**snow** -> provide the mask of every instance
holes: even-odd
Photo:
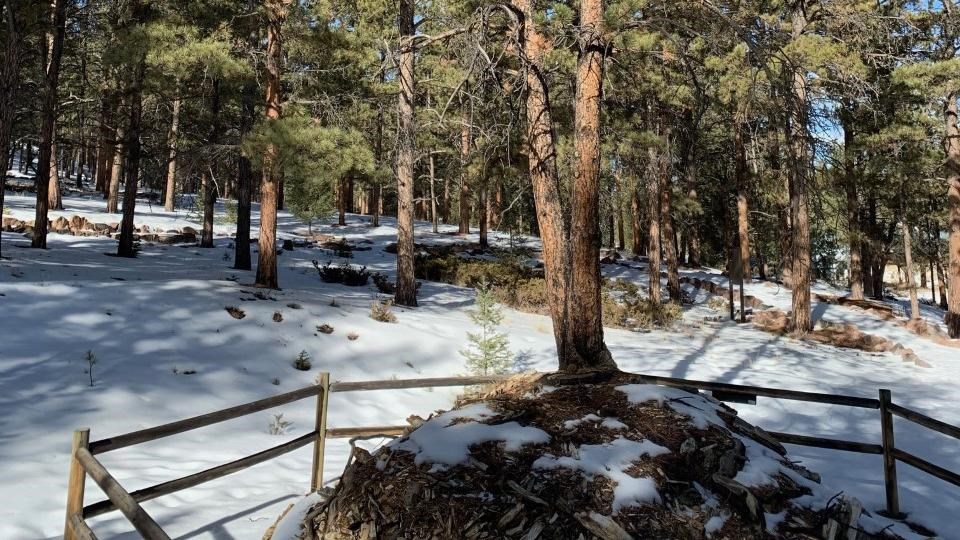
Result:
[[[694,395],[680,389],[644,384],[632,384],[615,387],[619,391],[625,393],[630,402],[636,404],[652,401],[656,401],[658,405],[662,408],[665,404],[675,411],[689,417],[695,428],[702,429],[707,429],[710,424],[726,426],[717,414],[717,406],[702,396]]]
[[[231,270],[232,240],[219,236],[213,249],[145,244],[136,260],[104,256],[116,251],[116,240],[50,234],[48,251],[26,249],[23,236],[4,232],[0,270],[0,431],[0,539],[60,538],[72,429],[87,425],[96,440],[252,401],[312,384],[318,372],[329,371],[334,381],[452,376],[467,373],[458,351],[466,345],[472,290],[424,281],[416,309],[395,308],[397,324],[378,323],[368,317],[374,286],[354,288],[320,282],[310,260],[341,262],[330,251],[301,249],[279,255],[280,291],[269,292],[270,301],[254,299],[251,272]],[[871,397],[881,388],[891,389],[896,402],[952,424],[960,425],[960,408],[952,397],[960,381],[960,349],[941,346],[861,310],[814,302],[816,320],[856,323],[863,331],[897,339],[933,367],[921,368],[901,361],[899,356],[842,349],[762,332],[750,325],[704,322],[704,317],[724,315],[701,304],[686,308],[684,320],[672,330],[643,333],[605,329],[607,344],[622,370],[663,376]],[[312,453],[307,447],[233,475],[143,504],[173,538],[259,538],[285,508],[308,491]],[[243,418],[99,456],[125,489],[135,490],[219,465],[291,440],[314,427],[314,402],[305,400]],[[878,411],[760,398],[755,406],[734,404],[743,419],[769,430],[879,443]],[[460,388],[336,393],[330,397],[329,427],[400,425],[410,415],[450,408]],[[825,484],[859,498],[871,513],[884,507],[881,457],[788,445],[789,458],[821,474]],[[955,539],[960,490],[908,466],[898,464],[901,507],[915,521]],[[505,323],[518,369],[553,370],[557,366],[551,324],[547,317],[505,310]],[[396,238],[395,221],[386,217],[376,229],[364,217],[349,215],[347,226],[315,225],[315,232],[371,242],[369,251],[356,252],[350,262],[393,277],[396,258],[382,249]],[[960,444],[955,440],[899,419],[895,420],[898,447],[953,470],[960,471]],[[165,229],[200,225],[186,210],[169,213],[140,200],[135,222]],[[63,216],[83,215],[95,222],[119,221],[119,215],[103,214],[104,202],[95,196],[65,195]],[[114,512],[90,521],[100,538],[138,538],[124,517]],[[341,473],[350,451],[347,440],[331,440],[327,445],[324,479],[329,484]],[[434,245],[477,240],[477,234],[455,237],[456,226],[444,226],[434,235],[429,223],[417,223],[417,241]],[[790,292],[770,283],[753,283],[746,290],[769,305],[789,308]],[[647,284],[646,264],[630,261],[602,267],[606,276]],[[33,199],[7,192],[5,203],[16,217],[33,219]],[[281,211],[278,236],[291,239],[307,233],[305,225]],[[673,400],[665,389],[658,400],[679,412],[710,421],[708,412]],[[293,423],[285,435],[269,435],[267,425],[277,412]],[[290,365],[302,349],[311,354],[313,369],[304,373]],[[83,356],[88,349],[95,352],[94,386],[89,388]],[[719,272],[707,269],[682,274],[727,284]],[[88,481],[86,504],[103,499],[98,487]],[[236,321],[223,308],[238,306],[247,316]],[[490,233],[494,244],[508,245],[507,234]],[[936,307],[922,306],[932,321],[943,315]],[[908,538],[918,538],[899,522],[894,529]],[[321,323],[336,328],[330,336],[315,331]],[[818,283],[815,290],[837,295],[843,292]],[[217,223],[217,233],[229,234],[234,226]],[[360,334],[356,342],[346,339],[348,331]],[[369,449],[383,441],[357,442]],[[271,319],[277,310],[284,316],[280,324]],[[877,516],[877,528],[891,524]]]
[[[599,423],[601,427],[612,430],[622,429],[626,429],[628,426],[615,418],[610,417],[602,418],[596,414],[590,413],[579,419],[564,421],[564,428],[567,430],[572,430],[585,423]]]
[[[407,437],[388,444],[388,448],[415,454],[415,464],[435,463],[435,470],[442,470],[441,467],[468,464],[471,446],[486,442],[494,441],[503,442],[505,451],[512,452],[520,450],[524,445],[550,442],[550,436],[542,430],[512,422],[490,425],[476,421],[496,415],[485,403],[469,405],[460,409],[447,412],[427,420],[420,428],[414,431]],[[458,420],[469,420],[463,423]]]
[[[724,514],[712,516],[704,525],[704,531],[707,537],[709,537],[714,533],[720,530],[731,515],[725,513]]]
[[[582,472],[589,478],[604,476],[616,483],[612,508],[615,516],[621,508],[660,501],[656,484],[651,478],[630,476],[626,471],[632,464],[645,456],[654,457],[668,453],[668,449],[647,440],[639,441],[619,437],[609,443],[594,445],[586,444],[576,447],[571,456],[555,456],[547,453],[533,462],[533,468],[548,470],[563,468]]]
[[[278,523],[273,533],[272,540],[303,540],[305,531],[302,526],[307,513],[311,509],[313,505],[320,502],[324,499],[320,494],[312,493],[298,500],[289,511]]]

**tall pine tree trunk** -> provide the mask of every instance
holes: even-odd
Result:
[[[647,252],[649,263],[648,267],[649,279],[649,291],[650,301],[655,305],[659,305],[662,301],[660,283],[661,251],[661,219],[660,184],[658,179],[659,173],[659,154],[656,148],[652,146],[648,151],[649,158],[648,173],[649,184],[648,191],[648,238]]]
[[[175,207],[175,189],[178,163],[177,163],[179,118],[180,116],[181,100],[178,96],[173,99],[171,122],[167,137],[168,149],[168,158],[166,176],[165,195],[164,202],[166,211],[173,212]],[[179,89],[179,83],[175,86]]]
[[[679,272],[676,239],[672,217],[672,193],[670,183],[670,164],[666,155],[662,155],[659,164],[659,172],[658,176],[660,200],[660,223],[664,261],[667,266],[667,281],[668,295],[671,301],[679,303],[681,299],[681,292],[679,280]],[[669,136],[664,138],[664,143],[669,147]]]
[[[553,126],[550,109],[549,92],[542,63],[549,46],[548,39],[536,29],[535,13],[532,0],[512,0],[512,4],[518,12],[521,25],[520,37],[523,56],[526,61],[526,153],[537,219],[537,227],[542,241],[548,301],[560,365],[568,364],[574,357],[568,337],[569,325],[566,298],[566,289],[569,282],[569,253],[559,187]]]
[[[47,245],[48,215],[48,200],[50,165],[53,158],[53,148],[60,66],[65,32],[65,10],[66,0],[53,0],[51,7],[52,30],[44,64],[43,95],[41,115],[40,152],[35,182],[36,194],[35,223],[31,247],[45,249]]]
[[[254,184],[254,175],[250,159],[241,153],[238,155],[236,191],[237,201],[237,218],[235,240],[234,268],[240,270],[252,270],[252,265],[250,249],[251,200]],[[251,79],[244,82],[241,98],[240,136],[245,136],[252,130],[255,120],[257,82]],[[256,43],[257,32],[253,32],[251,36],[251,42]],[[247,4],[252,8],[252,1]]]
[[[914,268],[912,254],[912,235],[910,230],[910,226],[905,217],[901,222],[903,237],[903,242],[907,282],[909,293],[911,313],[910,319],[920,319],[918,295],[914,277]]]
[[[132,81],[130,89],[130,113],[125,146],[125,185],[118,251],[118,256],[125,257],[136,257],[134,242],[135,225],[134,223],[136,198],[139,181],[139,174],[141,147],[140,141],[142,106],[142,87],[145,74],[146,59],[142,56],[133,67]],[[140,3],[135,8],[135,16],[134,20],[142,22],[137,13],[145,9]]]
[[[260,204],[261,213],[258,243],[258,261],[255,286],[274,289],[278,288],[276,244],[276,234],[280,164],[278,160],[278,151],[274,143],[269,143],[264,152]],[[267,122],[275,122],[281,117],[281,67],[282,51],[281,30],[291,0],[268,0],[266,4],[267,30],[265,115]]]
[[[113,145],[112,158],[108,185],[106,211],[108,213],[117,213],[119,206],[118,202],[120,185],[123,180],[124,161],[126,152],[126,130],[123,125],[123,121],[118,118],[118,126],[114,134],[115,141]],[[129,100],[125,99],[122,101],[126,102]]]
[[[469,155],[471,150],[472,139],[471,134],[471,121],[470,112],[465,103],[461,117],[460,158],[459,201],[459,223],[458,234],[469,234],[471,213],[470,208],[471,199],[470,192],[470,186],[468,166]]]
[[[790,128],[788,133],[791,158],[789,182],[792,255],[792,283],[793,287],[792,302],[792,316],[790,322],[790,331],[803,333],[812,330],[811,309],[811,254],[807,186],[810,165],[807,140],[808,106],[805,70],[796,66],[790,71],[792,98],[790,102]],[[806,26],[806,18],[802,7],[799,2],[792,10],[791,19],[793,39],[798,41]]]
[[[6,0],[2,8],[3,12],[3,19],[2,23],[6,30],[5,51],[2,65],[0,65],[0,156],[7,157],[10,152],[13,124],[15,116],[16,95],[19,84],[21,56],[21,44],[20,22],[17,18],[18,13],[16,8],[19,4],[10,0]],[[0,210],[4,207],[4,196],[6,181],[6,169],[4,169],[0,181]],[[24,158],[21,152],[21,160]]]
[[[199,248],[213,248],[215,206],[218,198],[218,188],[214,173],[216,166],[221,127],[221,88],[220,81],[216,78],[212,81],[209,107],[210,111],[209,132],[207,143],[210,149],[210,157],[201,173],[203,192],[203,207],[204,211],[202,236]]]
[[[748,170],[746,156],[746,146],[743,139],[744,135],[744,126],[738,112],[734,121],[733,131],[734,143],[734,165],[735,183],[737,187],[737,233],[740,262],[744,283],[750,283],[752,275],[750,261],[749,224],[748,187]]]
[[[50,210],[63,210],[62,198],[59,179],[60,175],[60,170],[58,158],[58,154],[60,150],[59,146],[56,142],[56,122],[54,128],[54,141],[51,146],[51,159],[49,173],[48,200],[48,206]]]
[[[946,169],[948,189],[947,197],[949,238],[948,243],[949,263],[948,280],[948,309],[945,319],[950,337],[954,339],[960,339],[960,128],[958,128],[958,95],[955,91],[947,96],[945,111],[945,135]]]
[[[643,248],[641,217],[641,203],[638,190],[634,188],[631,198],[631,229],[632,247],[631,251],[633,255],[638,256],[642,254]]]
[[[400,0],[399,11],[400,50],[398,82],[400,89],[398,100],[399,129],[396,162],[397,188],[397,227],[398,231],[397,244],[397,279],[394,302],[399,305],[412,307],[417,305],[414,268],[414,178],[416,129],[415,124],[415,99],[416,95],[414,70],[415,58],[414,42],[415,28],[415,0]]]
[[[572,277],[568,305],[573,345],[578,354],[560,365],[560,370],[567,371],[615,367],[613,359],[605,344],[602,324],[600,250],[601,239],[599,207],[601,110],[603,81],[603,65],[606,47],[602,0],[580,0],[580,50],[576,73],[576,90],[574,108],[574,166],[570,232]]]
[[[863,273],[861,255],[861,240],[859,210],[859,201],[857,191],[856,169],[854,151],[855,136],[851,124],[851,120],[847,118],[848,112],[843,112],[841,116],[844,132],[844,185],[846,197],[846,207],[848,231],[849,273],[850,299],[859,300],[864,299],[863,280]]]

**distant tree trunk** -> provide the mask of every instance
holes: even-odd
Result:
[[[649,263],[649,278],[650,300],[654,305],[658,305],[662,302],[660,286],[661,244],[660,215],[661,207],[659,189],[659,183],[657,179],[657,164],[659,157],[655,148],[651,147],[648,151],[650,158],[650,166],[648,200],[648,240],[647,251]]]
[[[631,198],[631,223],[632,253],[636,256],[641,255],[643,250],[641,219],[641,205],[638,190],[634,188]]]
[[[105,200],[108,196],[111,170],[114,159],[114,140],[115,130],[110,128],[112,121],[112,112],[115,106],[116,102],[107,85],[103,83],[101,87],[100,118],[98,130],[95,183],[96,189],[102,193]]]
[[[490,196],[489,195],[489,187],[484,183],[481,187],[479,195],[480,195],[479,228],[479,244],[482,250],[489,248],[488,237]]]
[[[416,129],[414,103],[416,94],[414,70],[415,58],[414,42],[415,28],[415,0],[400,0],[399,10],[400,52],[398,81],[400,89],[398,100],[398,111],[399,121],[396,163],[397,187],[397,227],[398,231],[397,246],[397,280],[394,300],[397,305],[417,307],[416,290],[416,282],[414,272],[414,177]]]
[[[811,254],[807,194],[807,184],[809,173],[809,161],[807,135],[808,107],[806,81],[806,72],[801,68],[793,68],[791,72],[790,128],[788,132],[791,160],[789,180],[792,255],[792,280],[793,284],[792,307],[792,316],[790,320],[790,331],[804,333],[812,330],[811,309]],[[795,41],[801,37],[807,22],[802,6],[796,4],[791,13],[792,34]]]
[[[747,194],[748,188],[748,170],[746,156],[746,146],[744,142],[744,126],[738,111],[735,115],[733,130],[734,148],[734,168],[735,182],[737,189],[737,236],[739,243],[739,252],[740,262],[744,283],[750,283],[752,275],[750,261],[749,222],[749,211]]]
[[[12,0],[5,0],[2,7],[3,15],[3,23],[6,32],[6,36],[3,62],[0,66],[0,154],[6,158],[10,152],[13,125],[15,117],[15,107],[20,78],[22,36],[20,30],[20,22],[17,18],[17,9],[19,3]],[[0,181],[0,209],[3,209],[6,180],[6,169],[4,169]],[[24,158],[21,152],[21,160]]]
[[[60,169],[57,159],[59,148],[55,140],[51,146],[51,158],[49,175],[48,202],[49,209],[54,210],[63,210],[62,198],[59,181],[60,173]],[[56,124],[55,122],[54,133],[54,140],[56,137]]]
[[[276,245],[276,229],[277,221],[279,172],[278,149],[270,142],[264,151],[260,206],[261,213],[258,248],[258,263],[255,284],[259,287],[278,289]],[[281,116],[281,65],[282,53],[281,28],[291,0],[269,0],[267,4],[266,94],[265,101],[265,115],[267,122],[276,122]]]
[[[958,128],[958,94],[954,92],[947,96],[945,108],[945,145],[948,192],[947,197],[949,238],[948,243],[949,262],[948,283],[948,308],[945,319],[950,337],[954,339],[960,339],[960,128]]]
[[[173,212],[175,208],[175,188],[177,171],[178,133],[181,104],[181,98],[178,96],[173,99],[171,123],[168,134],[168,146],[169,152],[168,156],[165,191],[165,210],[169,212]],[[179,89],[179,83],[174,86]]]
[[[251,199],[251,193],[253,185],[253,177],[252,164],[248,158],[240,154],[237,165],[238,169],[236,190],[237,202],[237,218],[235,240],[234,270],[251,270],[252,266],[250,251]]]
[[[622,178],[619,170],[614,177],[616,184],[616,198],[614,203],[614,207],[616,226],[616,231],[617,239],[616,248],[621,251],[625,250],[625,229],[623,203]]]
[[[909,293],[911,312],[911,319],[920,319],[918,295],[914,277],[914,268],[912,256],[912,237],[909,224],[904,217],[901,223],[903,238],[906,276]]]
[[[209,159],[203,165],[201,176],[203,191],[203,208],[204,212],[202,236],[199,248],[213,248],[215,206],[218,198],[218,187],[214,175],[217,159],[221,128],[221,91],[219,79],[213,79],[211,86],[211,91],[209,107],[210,111],[210,127],[207,142],[210,149]]]
[[[465,105],[461,116],[460,159],[459,204],[459,223],[458,234],[469,234],[470,230],[470,220],[471,216],[470,207],[471,200],[470,193],[470,186],[468,169],[469,165],[468,161],[472,142],[471,131],[471,121],[470,112]]]
[[[672,218],[672,192],[670,184],[670,164],[666,156],[661,156],[658,176],[660,196],[660,223],[662,240],[661,242],[668,275],[667,280],[668,295],[671,301],[679,303],[681,299],[676,241]],[[669,144],[669,136],[663,140]]]
[[[336,191],[337,197],[338,219],[338,226],[346,226],[345,218],[347,202],[346,201],[347,196],[346,181],[345,177],[341,177],[338,181]]]
[[[855,135],[850,125],[852,122],[846,118],[846,113],[841,115],[844,131],[844,184],[846,195],[846,206],[848,230],[849,272],[850,299],[860,300],[864,298],[861,250],[859,207],[854,152],[854,143]]]
[[[130,114],[125,147],[126,156],[125,161],[125,187],[118,250],[118,256],[125,257],[136,257],[136,251],[134,245],[134,222],[136,198],[138,186],[141,148],[140,140],[142,107],[142,88],[146,66],[145,55],[140,57],[133,69],[132,83],[130,89]],[[144,6],[138,2],[135,12],[143,10]],[[136,14],[134,20],[142,20]]]
[[[429,178],[430,202],[432,229],[433,233],[438,233],[438,227],[439,219],[437,211],[437,203],[435,189],[435,160],[432,151],[429,157]]]
[[[66,0],[53,0],[51,7],[52,30],[49,40],[49,47],[45,48],[46,56],[44,63],[43,97],[41,111],[40,153],[35,183],[36,187],[36,197],[35,222],[31,247],[44,249],[48,246],[46,240],[48,225],[48,199],[50,168],[54,140],[59,76],[65,30],[65,10]]]

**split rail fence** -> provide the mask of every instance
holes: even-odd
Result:
[[[326,439],[400,435],[408,426],[379,426],[336,428],[327,428],[329,394],[339,392],[407,389],[478,385],[502,380],[502,376],[434,378],[330,383],[329,373],[321,373],[318,384],[252,402],[159,426],[91,442],[89,428],[74,431],[69,474],[64,539],[69,540],[97,540],[86,520],[118,509],[142,537],[151,540],[168,540],[169,536],[143,508],[140,503],[183,490],[237,472],[311,444],[314,448],[310,491],[318,491],[322,483]],[[312,431],[290,441],[237,460],[180,478],[130,492],[120,485],[95,456],[101,454],[238,418],[311,397],[316,397],[315,427]],[[890,390],[880,389],[878,399],[691,380],[637,374],[632,376],[634,381],[693,390],[707,390],[719,401],[754,404],[761,397],[879,410],[881,440],[880,444],[778,432],[768,432],[782,443],[882,456],[887,516],[900,518],[896,463],[900,461],[960,488],[960,474],[895,447],[893,423],[894,416],[960,440],[960,428],[894,403]],[[107,499],[84,506],[84,495],[87,475],[106,493]]]

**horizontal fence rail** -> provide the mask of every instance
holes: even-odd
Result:
[[[150,540],[162,540],[170,538],[143,509],[140,503],[196,486],[270,460],[313,443],[312,492],[321,487],[326,439],[335,438],[401,437],[411,427],[407,425],[385,426],[327,427],[329,394],[360,391],[397,390],[481,385],[508,379],[505,375],[340,382],[330,382],[328,373],[320,373],[317,384],[237,406],[150,428],[89,442],[89,430],[75,430],[68,489],[67,513],[64,536],[66,540],[96,540],[96,536],[84,520],[119,509],[142,536]],[[313,430],[290,441],[219,466],[128,493],[109,473],[94,455],[155,440],[238,418],[310,397],[316,397],[316,422]],[[879,399],[842,395],[683,379],[640,374],[628,374],[627,382],[640,382],[675,387],[693,391],[707,390],[719,401],[755,404],[758,397],[879,410],[882,438],[880,444],[770,431],[770,435],[781,443],[883,456],[887,515],[900,518],[896,471],[896,461],[901,462],[954,485],[960,486],[960,474],[954,472],[897,448],[894,441],[893,416],[960,440],[960,428],[894,403],[889,390],[879,390]],[[83,507],[84,480],[88,474],[107,495],[106,499]]]

